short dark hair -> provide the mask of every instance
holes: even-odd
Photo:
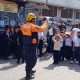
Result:
[[[5,26],[5,31],[11,28],[9,27],[11,26],[5,25]]]
[[[20,28],[20,26],[15,26],[14,29]]]

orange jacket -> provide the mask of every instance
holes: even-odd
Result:
[[[23,36],[32,36],[32,33],[37,32],[35,33],[42,32],[43,32],[47,26],[46,22],[40,27],[29,22],[27,22],[27,23],[22,25],[21,29]],[[37,41],[38,40],[34,39],[33,38],[32,43],[36,44],[34,43],[37,43]]]

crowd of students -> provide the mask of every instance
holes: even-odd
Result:
[[[23,53],[23,35],[20,29],[22,27],[19,26],[11,27],[7,25],[5,26],[3,31],[0,31],[0,60],[9,60],[10,58],[17,59],[16,63],[18,63],[19,65],[20,62],[23,63],[25,62],[25,55]],[[38,33],[40,34],[38,35],[39,37],[39,39],[37,48],[38,52],[37,52],[39,57],[42,57],[43,55],[42,50],[43,52],[43,42],[44,44],[43,40],[43,36],[42,38],[43,33]],[[42,35],[40,37],[39,35]]]
[[[20,59],[22,59],[22,63],[24,63],[24,56],[22,54],[22,48],[23,42],[23,38],[22,34],[20,30],[20,26],[12,27],[6,25],[4,31],[0,32],[0,59],[7,60],[8,60],[11,55],[13,58],[17,59],[17,63],[20,63]]]
[[[53,62],[54,64],[58,64],[60,62],[65,60],[69,60],[71,64],[72,63],[74,62],[74,61],[79,64],[80,64],[80,30],[77,26],[77,28],[73,28],[71,31],[67,32],[66,33],[66,29],[64,27],[60,29],[58,28],[57,28],[52,27],[48,29],[48,33],[46,39],[47,37],[47,44],[48,44],[46,48],[46,50],[48,54],[51,53],[53,54]],[[13,58],[17,59],[17,63],[20,63],[21,58],[22,59],[22,63],[24,63],[25,59],[23,53],[22,55],[23,40],[23,36],[21,31],[20,30],[20,26],[13,27],[5,26],[5,30],[2,32],[0,32],[0,59],[8,60],[11,55]],[[43,38],[43,33],[39,33],[39,39],[38,48],[39,52],[38,56],[41,57],[44,55],[43,52],[43,47],[44,43]]]
[[[58,28],[54,31],[56,31],[54,35],[49,33],[48,36],[48,52],[53,54],[53,62],[54,64],[58,64],[60,62],[65,60],[69,60],[71,64],[72,63],[75,62],[80,65],[80,29],[77,27],[73,28],[71,31],[67,32],[66,32],[65,28],[58,29]],[[51,28],[53,32],[54,30],[55,29],[51,27],[49,30],[51,33]]]

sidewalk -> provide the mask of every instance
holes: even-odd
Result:
[[[67,61],[61,63],[57,65],[53,65],[52,63],[53,61],[51,57],[50,59],[45,57],[44,58],[38,59],[38,60],[37,64],[35,68],[37,71],[35,77],[35,79],[33,80],[80,80],[80,66],[76,64],[71,64]],[[15,60],[12,60],[8,61],[0,61],[0,80],[24,80],[25,74],[25,64],[17,65]]]

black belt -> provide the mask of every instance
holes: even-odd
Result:
[[[23,35],[23,37],[30,37],[32,36]]]

